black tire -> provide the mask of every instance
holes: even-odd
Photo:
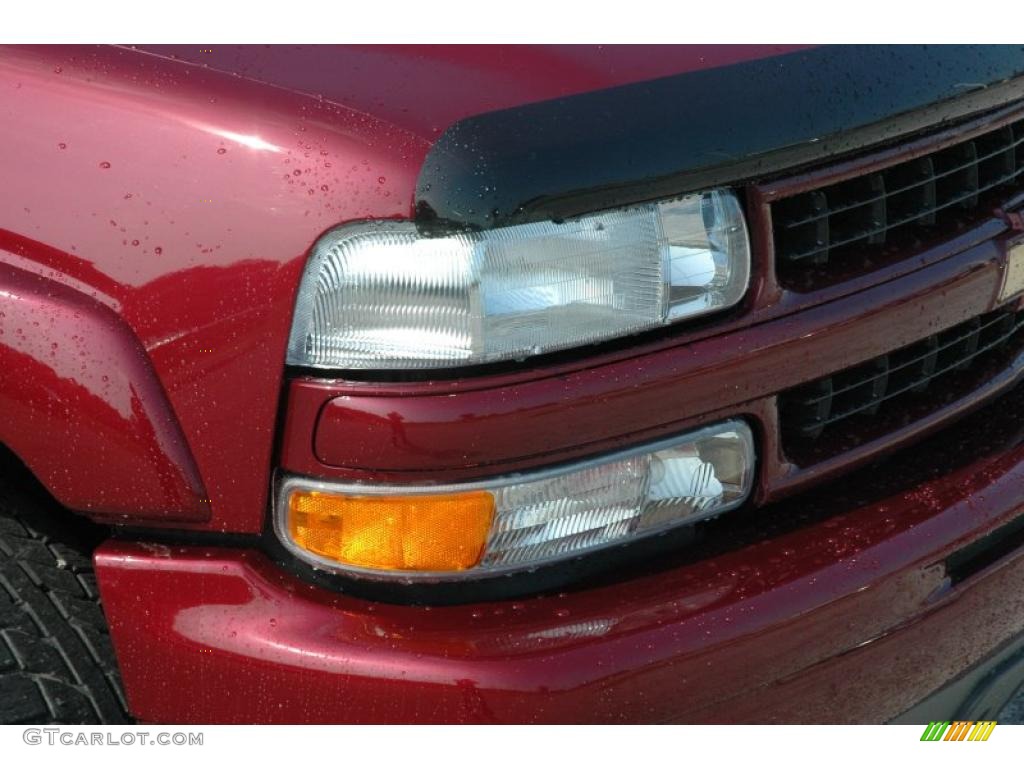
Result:
[[[0,479],[0,724],[116,724],[129,722],[119,676],[105,620],[99,602],[91,554],[99,538],[99,530],[62,509],[42,493],[8,486]]]

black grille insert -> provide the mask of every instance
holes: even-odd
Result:
[[[968,394],[1003,369],[1024,350],[1024,313],[1003,310],[984,315],[868,362],[782,393],[779,397],[783,449],[792,461],[805,466],[851,449],[910,423]]]
[[[777,267],[781,283],[794,290],[813,290],[876,269],[952,236],[965,227],[990,215],[994,209],[1024,188],[1024,121],[1019,121],[927,155],[880,170],[780,200],[771,206]]]

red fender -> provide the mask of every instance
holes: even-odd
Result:
[[[128,516],[153,521],[205,521],[211,516],[206,494],[189,447],[162,388],[138,339],[110,306],[64,285],[3,263],[0,258],[0,441],[13,451],[62,504],[98,518],[115,519]],[[88,454],[88,463],[73,460]]]

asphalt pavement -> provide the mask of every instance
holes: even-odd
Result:
[[[997,719],[997,722],[1004,724],[1024,724],[1024,688],[1016,694],[1018,695],[1004,708]]]

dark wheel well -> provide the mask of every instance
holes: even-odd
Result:
[[[13,453],[0,446],[0,723],[121,723],[128,722],[118,669],[101,607],[90,553],[106,535],[106,531],[57,504]]]
[[[25,518],[38,517],[38,524],[46,528],[52,533],[65,529],[84,545],[90,545],[90,550],[109,537],[109,528],[92,522],[81,515],[61,505],[38,479],[32,471],[20,458],[4,444],[0,442],[0,486],[7,489],[29,503],[29,508],[21,511]]]

